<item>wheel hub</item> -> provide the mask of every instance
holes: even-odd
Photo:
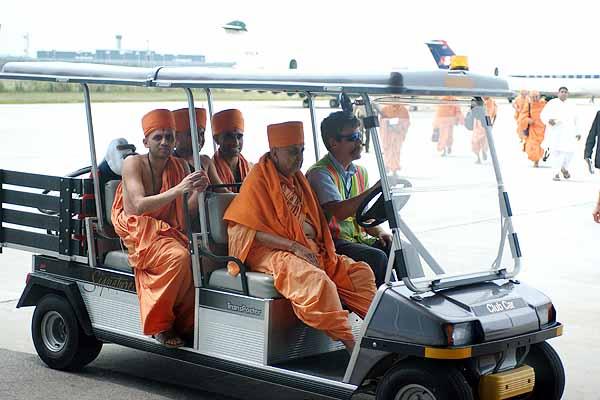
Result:
[[[396,395],[394,400],[436,400],[436,398],[430,390],[420,385],[416,384],[413,384],[402,387]]]
[[[68,334],[66,329],[66,325],[62,316],[57,311],[49,311],[43,317],[41,323],[41,334],[43,342],[47,349],[52,352],[60,352],[65,346],[68,338]]]

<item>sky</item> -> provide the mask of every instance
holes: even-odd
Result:
[[[600,72],[600,53],[597,49],[597,19],[600,3],[576,0],[564,1],[442,1],[419,0],[415,1],[373,0],[365,1],[301,0],[188,1],[180,0],[160,1],[148,0],[143,2],[108,0],[94,2],[62,0],[44,1],[0,0],[0,55],[23,55],[25,47],[24,35],[29,34],[29,54],[34,55],[37,50],[64,50],[87,51],[116,48],[115,34],[122,34],[122,49],[131,50],[149,49],[162,53],[205,54],[208,61],[239,61],[240,57],[283,68],[291,58],[297,59],[300,67],[354,70],[366,70],[396,68],[436,68],[424,42],[433,39],[446,39],[457,54],[467,55],[472,71],[491,73],[496,66],[503,73]],[[221,27],[232,20],[240,20],[246,23],[248,31],[245,35],[228,36]],[[258,52],[258,58],[246,55]]]

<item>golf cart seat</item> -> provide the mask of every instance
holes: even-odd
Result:
[[[206,207],[209,226],[211,248],[216,255],[227,255],[227,245],[228,241],[227,224],[223,219],[225,210],[236,195],[235,193],[216,193],[208,192],[206,196]],[[210,267],[208,268],[210,273],[209,284],[213,288],[237,291],[241,291],[241,275],[234,277],[228,274],[226,265],[215,263],[206,262]],[[272,276],[257,272],[247,272],[248,287],[250,296],[261,298],[277,298],[281,297],[274,287]],[[105,266],[127,273],[134,273],[128,261],[127,251],[119,249],[108,252],[103,260]],[[104,188],[105,200],[104,208],[106,217],[104,222],[112,226],[110,216],[116,190],[120,181],[113,180],[106,183]]]
[[[104,265],[111,268],[124,272],[133,274],[133,270],[128,261],[128,252],[122,249],[118,249],[107,252],[104,259]],[[111,180],[106,183],[104,187],[104,210],[105,214],[104,223],[111,227],[112,227],[111,214],[112,207],[116,191],[118,186],[121,181],[119,180]]]
[[[227,229],[227,224],[223,218],[225,211],[236,195],[235,193],[222,193],[210,192],[206,194],[206,207],[208,223],[208,227],[211,247],[214,253],[218,255],[227,255],[228,234]],[[279,298],[281,296],[274,287],[273,277],[267,274],[256,272],[246,272],[248,287],[250,296],[261,298]],[[236,277],[230,276],[225,265],[217,265],[210,274],[209,283],[211,287],[229,290],[241,291],[242,287],[240,273]]]

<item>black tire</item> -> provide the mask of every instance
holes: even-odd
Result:
[[[339,99],[334,98],[329,100],[329,104],[330,108],[337,108],[341,105],[340,104],[338,100]]]
[[[533,392],[522,397],[523,399],[534,400],[560,400],[563,394],[565,385],[565,372],[560,358],[554,349],[547,342],[543,342],[532,345],[524,363],[533,368],[535,373],[535,384]]]
[[[304,98],[306,99],[303,99],[302,104],[303,108],[308,108],[309,106],[309,104],[308,99]]]
[[[376,400],[415,399],[440,400],[474,400],[472,390],[462,373],[453,366],[445,364],[437,364],[424,360],[402,363],[387,372],[377,387]],[[401,395],[406,397],[397,397]]]
[[[55,294],[48,294],[39,301],[34,312],[32,322],[32,336],[35,348],[40,358],[51,368],[55,369],[72,371],[80,369],[94,360],[100,352],[103,343],[92,336],[88,336],[84,333],[70,304],[65,298]]]

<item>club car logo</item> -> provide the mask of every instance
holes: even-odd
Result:
[[[503,300],[505,301],[499,301],[494,303],[490,303],[486,304],[486,309],[491,313],[496,313],[515,309],[515,305],[513,301],[509,301]]]
[[[262,314],[262,310],[261,309],[246,305],[247,304],[235,304],[228,301],[227,304],[227,308],[228,310],[240,313],[249,314],[255,316],[259,316],[259,318]]]

